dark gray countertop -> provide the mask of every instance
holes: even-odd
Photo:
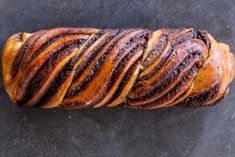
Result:
[[[66,111],[57,109],[56,110],[22,109],[13,106],[3,88],[1,82],[0,87],[0,156],[15,156],[19,157],[34,156],[42,156],[111,157],[190,157],[235,157],[235,82],[231,86],[231,91],[229,95],[215,106],[203,108],[185,108],[181,106],[168,109],[148,111],[144,110],[134,110],[119,108],[111,109]],[[0,0],[0,49],[8,37],[14,33],[22,31],[31,32],[41,29],[63,26],[113,28],[140,27],[155,29],[163,27],[193,27],[201,29],[206,29],[210,32],[220,41],[226,42],[231,45],[231,49],[235,52],[235,4],[234,0],[196,0],[157,0],[135,0],[131,1],[123,0],[104,0],[100,1],[96,0],[69,0]]]

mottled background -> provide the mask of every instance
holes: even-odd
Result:
[[[231,91],[229,95],[215,106],[204,108],[186,108],[181,106],[168,109],[148,111],[134,110],[120,108],[110,109],[65,111],[61,110],[20,109],[12,105],[1,83],[0,86],[0,156],[14,156],[21,157],[31,156],[35,157],[39,156],[94,157],[186,157],[235,157],[235,82],[231,86]],[[157,29],[163,27],[194,27],[200,29],[206,29],[210,32],[219,40],[227,43],[231,45],[231,49],[235,52],[235,0],[186,0],[135,0],[131,1],[125,0],[25,0],[0,0],[0,50],[9,36],[16,32],[24,31],[29,32],[33,32],[40,29],[63,26],[84,27],[115,28],[140,27],[152,29]]]

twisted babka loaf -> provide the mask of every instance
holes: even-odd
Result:
[[[64,108],[71,109],[91,107],[95,108],[104,106],[113,107],[119,105],[136,108],[153,109],[172,106],[181,103],[192,106],[205,105],[210,105],[221,99],[229,90],[229,86],[235,74],[235,65],[234,57],[230,51],[228,46],[222,43],[218,43],[212,36],[205,31],[197,30],[191,28],[187,29],[161,29],[156,31],[152,31],[144,29],[128,29],[102,30],[91,28],[57,28],[49,30],[43,30],[33,33],[18,33],[9,38],[3,50],[2,59],[2,65],[4,86],[12,101],[18,105],[24,107],[35,107],[50,108],[59,106]]]

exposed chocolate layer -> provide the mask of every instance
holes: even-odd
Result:
[[[19,51],[19,52],[15,58],[12,66],[12,76],[15,77],[16,73],[17,75],[18,69],[19,67],[23,57],[26,52],[27,51],[31,51],[32,48],[34,44],[46,31],[41,31],[37,32],[30,36],[28,40],[23,44]]]
[[[141,60],[137,60],[136,63],[131,66],[128,71],[125,75],[118,88],[115,93],[112,97],[107,104],[107,105],[112,103],[114,100],[118,98],[118,96],[120,96],[124,89],[124,88],[127,84],[127,83],[130,79],[130,78],[133,74],[136,69],[137,67],[138,69],[138,65],[140,61]]]
[[[210,100],[213,99],[214,96],[218,93],[220,85],[218,84],[215,85],[209,90],[199,94],[199,95],[194,96],[190,97],[187,98],[184,102],[184,104],[188,106],[192,106],[197,107],[195,106],[200,106]]]
[[[74,104],[74,105],[82,107],[90,107],[95,105],[103,99],[105,99],[104,98],[114,85],[119,77],[120,77],[120,75],[123,71],[124,69],[127,65],[130,60],[139,50],[143,49],[145,44],[144,45],[141,41],[141,39],[142,38],[143,41],[144,35],[143,37],[135,39],[138,40],[138,42],[136,40],[135,44],[138,43],[139,42],[139,44],[138,44],[130,50],[126,52],[128,52],[128,53],[125,52],[127,55],[122,59],[121,60],[115,67],[113,71],[114,72],[111,72],[109,76],[105,76],[109,78],[107,84],[105,84],[102,90],[103,90],[99,98],[95,101],[93,101],[89,104]],[[125,49],[121,49],[120,51],[123,51],[123,54],[124,54],[124,50],[125,51],[127,50],[127,46]]]
[[[167,64],[167,63],[171,58],[174,51],[178,49],[178,47],[177,46],[184,42],[188,41],[194,38],[195,34],[196,33],[192,30],[189,31],[178,35],[178,34],[173,35],[169,34],[166,36],[167,33],[163,35],[167,38],[165,40],[166,40],[169,41],[170,46],[167,52],[161,59],[159,63],[149,74],[139,78],[138,80],[142,80],[149,79],[151,77],[160,70],[163,66]],[[160,45],[161,45],[165,48],[166,48],[166,44],[164,47],[160,42],[162,42],[160,37],[159,41]],[[166,42],[166,41],[165,42],[165,44],[167,43]],[[149,57],[151,57],[150,55]]]
[[[171,86],[177,79],[181,73],[189,73],[188,70],[184,71],[187,68],[193,66],[198,67],[196,63],[198,60],[199,62],[201,58],[202,59],[200,55],[200,52],[195,52],[190,55],[189,55],[176,67],[175,68],[168,71],[158,79],[155,85],[152,89],[153,90],[143,92],[141,97],[138,98],[131,101],[135,101],[135,102],[147,100],[156,96],[157,96],[163,92],[164,92],[165,89]],[[134,86],[133,88],[139,88]]]
[[[211,46],[211,41],[210,41],[208,36],[208,32],[200,30],[199,30],[197,31],[196,32],[196,38],[204,42],[204,43],[209,50]]]
[[[177,94],[178,94],[178,91],[185,86],[185,83],[186,85],[188,81],[194,77],[195,77],[197,69],[196,65],[195,67],[194,65],[189,72],[182,77],[182,80],[179,81],[174,88],[171,89],[168,93],[164,95],[159,99],[150,103],[149,103],[142,107],[146,108],[150,108],[151,107],[160,105],[167,102],[167,101],[171,101],[173,97]]]
[[[63,85],[63,82],[67,79],[68,75],[70,75],[71,72],[74,66],[76,60],[74,59],[76,58],[72,58],[64,67],[61,71],[57,76],[55,80],[51,85],[49,89],[41,99],[41,100],[34,106],[39,107],[43,105],[47,102],[52,99],[52,98],[58,90],[59,87]]]
[[[79,46],[79,45],[84,41],[79,39],[79,40],[72,42],[66,46],[64,47],[60,50],[52,55],[40,69],[35,75],[31,81],[30,80],[29,86],[28,86],[24,97],[20,100],[18,104],[21,105],[25,104],[28,100],[32,98],[32,97],[40,88],[43,84],[42,80],[45,79],[46,79],[47,75],[51,75],[47,73],[54,69],[56,65],[55,66],[56,61],[60,58],[62,58],[70,53],[70,49],[71,50],[74,48]]]
[[[77,79],[78,77],[83,71],[87,66],[98,54],[107,43],[113,36],[112,35],[108,37],[96,46],[95,49],[92,50],[85,59],[82,64],[80,64],[76,70],[76,73],[75,73],[73,81]],[[101,31],[96,34],[93,38],[89,40],[87,44],[83,49],[82,51],[84,52],[95,42],[103,35],[109,31],[107,30],[103,30],[105,31]]]
[[[156,59],[159,57],[164,50],[166,46],[168,41],[167,36],[168,35],[161,35],[161,36],[158,41],[153,48],[149,53],[146,58],[144,62],[143,61],[143,66],[145,67],[151,65],[155,60]]]
[[[91,81],[99,71],[101,69],[104,62],[104,61],[112,51],[117,42],[118,42],[124,37],[134,31],[121,31],[114,39],[105,52],[98,60],[89,72],[89,74],[86,78],[86,79],[81,82],[81,84],[76,87],[71,93],[67,93],[66,97],[67,96],[70,97],[75,95],[79,93],[79,91],[83,91],[88,84],[90,80]],[[114,58],[113,61],[116,61],[123,53],[127,49],[132,45],[129,43],[137,42],[137,40],[143,39],[143,34],[145,34],[145,32],[142,32],[132,38],[126,43]],[[108,41],[111,39],[107,40]]]
[[[109,36],[108,39],[107,39],[105,44],[100,47],[100,49],[104,48],[106,43],[106,46],[110,40],[116,35],[119,33],[119,35],[121,36],[117,38],[111,45],[108,49],[98,60],[98,63],[97,61],[89,72],[89,74],[86,79],[81,82],[80,85],[79,85],[74,89],[76,90],[70,91],[72,92],[66,94],[66,97],[71,97],[75,95],[85,88],[90,80],[97,74],[95,73],[98,73],[101,68],[103,63],[104,63],[105,58],[107,57],[109,53],[112,49],[117,41],[126,34],[122,32],[118,33],[120,32],[119,31],[119,30],[116,31],[112,34],[114,35]],[[85,66],[84,68],[79,71],[81,72],[77,72],[75,77],[73,78],[76,78],[80,76],[77,74],[81,74],[85,69]]]

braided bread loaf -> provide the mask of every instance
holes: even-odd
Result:
[[[191,28],[187,29],[161,29],[156,31],[152,31],[144,29],[129,29],[101,30],[93,28],[58,28],[49,30],[43,30],[33,33],[19,33],[15,34],[9,38],[3,50],[2,59],[2,70],[4,86],[12,101],[19,106],[26,107],[40,107],[44,108],[61,107],[69,109],[92,107],[96,108],[104,106],[113,107],[119,105],[135,108],[153,109],[172,106],[181,103],[192,106],[205,105],[210,105],[221,99],[229,90],[229,86],[235,74],[235,60],[227,45],[218,42],[209,34],[205,31],[197,30]]]

